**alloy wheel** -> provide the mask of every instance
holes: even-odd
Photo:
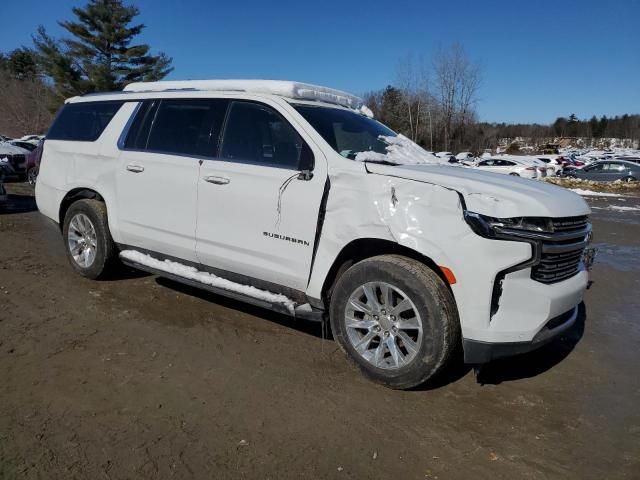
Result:
[[[355,290],[349,297],[345,311],[345,324],[347,336],[355,351],[367,362],[378,368],[392,370],[401,368],[411,363],[420,350],[423,339],[422,323],[417,308],[411,299],[402,290],[386,282],[368,282]]]
[[[78,213],[71,219],[68,229],[68,248],[75,262],[82,268],[89,268],[95,260],[97,248],[97,240],[96,229],[88,216],[83,213]]]

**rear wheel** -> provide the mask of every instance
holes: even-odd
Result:
[[[117,250],[109,231],[106,206],[101,201],[90,199],[83,199],[72,204],[65,216],[63,228],[63,235],[67,256],[73,268],[87,278],[96,279],[108,273],[117,261]]]
[[[392,388],[405,389],[420,385],[440,371],[447,363],[460,340],[460,327],[452,294],[438,275],[422,263],[399,255],[383,255],[362,261],[353,266],[339,278],[332,295],[330,317],[333,334],[342,349],[356,366],[370,379]]]
[[[519,177],[520,175],[517,173],[513,172],[508,175],[515,176]]]
[[[636,178],[632,176],[629,176],[622,179],[623,182],[634,182],[638,180]]]

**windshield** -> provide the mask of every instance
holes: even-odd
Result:
[[[305,105],[293,105],[296,109],[324,139],[334,150],[344,157],[354,160],[358,153],[370,151],[386,155],[388,144],[382,141],[379,137],[395,137],[396,133],[377,121],[357,113],[337,108]]]

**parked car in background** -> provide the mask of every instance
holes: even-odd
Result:
[[[565,172],[563,176],[587,180],[598,181],[622,181],[626,182],[637,181],[640,179],[640,165],[632,162],[624,161],[602,160],[581,168],[572,169]]]
[[[25,135],[18,140],[31,143],[37,145],[41,139],[42,140],[44,137],[44,135]]]
[[[547,170],[547,175],[552,176],[559,175],[563,167],[563,163],[559,161],[557,155],[550,155],[546,156],[538,156],[537,159],[545,163]]]
[[[532,179],[537,179],[539,175],[538,171],[538,167],[530,163],[522,161],[518,161],[514,159],[491,158],[481,160],[477,163],[475,168],[485,171],[515,176]]]
[[[474,158],[474,156],[472,152],[459,152],[455,157],[456,159],[460,161],[463,160],[469,160]]]
[[[26,165],[26,157],[29,151],[11,144],[8,142],[0,142],[0,159],[5,159],[8,163],[11,170],[5,180],[22,180],[26,179],[26,174],[27,170]]]
[[[0,206],[1,208],[5,202],[6,204],[7,196],[6,191],[4,186],[3,177],[1,173],[0,174]]]
[[[11,140],[7,142],[13,145],[26,150],[30,152],[34,150],[37,146],[38,145],[30,142],[19,140]]]
[[[36,148],[27,155],[26,160],[26,178],[30,185],[35,186],[37,178],[39,171],[40,162],[42,155],[44,140],[45,139],[41,139]]]

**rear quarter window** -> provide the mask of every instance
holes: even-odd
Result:
[[[85,141],[93,141],[97,140],[120,108],[125,102],[88,102],[84,103],[78,103],[66,104],[55,119],[47,134],[46,138],[50,140]]]

